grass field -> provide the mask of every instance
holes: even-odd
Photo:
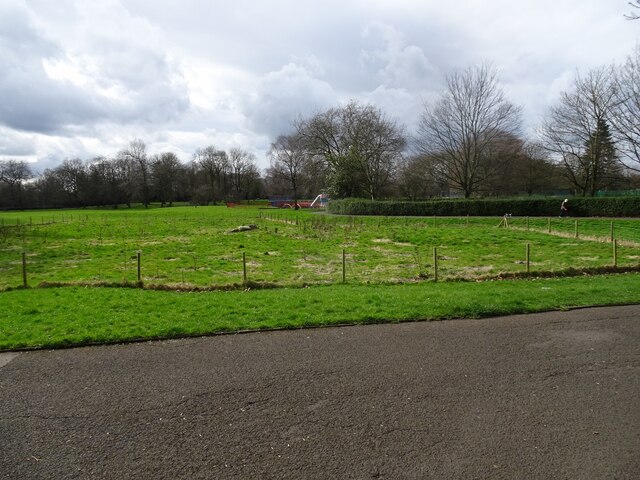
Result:
[[[499,218],[359,218],[333,217],[307,212],[261,210],[256,208],[183,207],[150,210],[91,210],[0,214],[4,227],[0,227],[0,290],[22,285],[22,253],[25,252],[29,286],[35,286],[43,282],[98,283],[137,282],[137,256],[140,251],[141,279],[144,283],[186,288],[242,284],[244,280],[243,253],[246,260],[246,273],[248,281],[288,286],[342,283],[344,249],[345,279],[351,283],[403,283],[434,278],[433,248],[437,248],[439,279],[476,279],[526,272],[526,244],[530,245],[530,269],[532,273],[557,272],[569,269],[595,269],[612,265],[611,220],[579,219],[577,239],[575,220],[567,219],[511,219],[509,229],[498,228]],[[615,220],[614,234],[618,241],[616,262],[619,267],[636,267],[640,260],[640,220]],[[255,223],[259,229],[246,232],[228,233],[233,227]]]
[[[219,207],[182,207],[157,209],[14,212],[0,214],[0,349],[62,346],[242,330],[336,324],[484,316],[584,306],[640,302],[640,274],[581,275],[610,269],[614,261],[611,220],[585,219],[575,219],[511,218],[509,228],[498,228],[500,218],[356,218],[327,216],[319,213]],[[637,270],[640,256],[640,220],[615,220],[612,230],[617,241],[616,262],[620,270]],[[525,274],[525,245],[530,244],[530,279],[480,282],[434,281],[434,246],[437,250],[438,279],[482,280]],[[92,288],[91,285],[137,285],[137,254],[141,255],[141,283],[147,288],[163,288],[169,291],[127,288]],[[22,288],[22,254],[25,252],[28,286],[64,284],[64,288]],[[254,223],[258,229],[230,234],[231,228]],[[188,291],[231,286],[232,291]],[[247,285],[243,289],[243,253],[246,259]],[[560,277],[570,271],[574,278],[535,278],[551,275]],[[256,291],[253,286],[282,287]],[[343,250],[346,282],[343,286]]]
[[[117,288],[90,288],[74,287],[15,290],[0,293],[3,314],[0,323],[0,349],[66,346],[140,339],[166,338],[246,330],[282,328],[456,318],[475,318],[587,306],[640,303],[640,273],[529,280],[507,280],[492,282],[449,282],[396,285],[334,285],[309,288],[293,288],[247,291],[183,292]]]

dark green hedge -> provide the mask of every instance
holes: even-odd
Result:
[[[332,200],[328,206],[328,211],[335,214],[354,215],[413,216],[501,216],[508,213],[517,216],[558,216],[562,199],[556,198],[538,199],[448,199],[418,202],[400,201],[374,201],[363,199],[354,199]],[[569,198],[569,215],[579,217],[640,217],[640,197],[614,197],[610,198]]]

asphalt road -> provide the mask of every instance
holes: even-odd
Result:
[[[640,479],[640,305],[501,318],[286,331],[63,350],[0,354],[0,479],[77,479],[371,478]]]

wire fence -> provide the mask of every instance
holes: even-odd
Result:
[[[93,238],[69,250],[67,243],[49,237],[46,229],[32,229],[60,223],[79,224],[89,221],[89,217],[76,216],[18,219],[10,224],[2,219],[0,230],[0,289],[57,285],[130,285],[172,289],[208,289],[318,285],[336,283],[403,283],[424,281],[473,280],[631,271],[640,271],[640,243],[629,239],[618,239],[616,223],[599,220],[597,230],[586,219],[500,218],[490,227],[486,218],[480,225],[477,219],[467,217],[445,218],[400,219],[343,217],[337,220],[325,217],[301,218],[294,213],[259,213],[256,228],[269,236],[270,242],[241,244],[241,236],[234,247],[221,255],[218,250],[185,247],[180,251],[168,250],[160,237],[145,234],[145,221],[135,223],[136,241],[126,237],[117,242],[106,224],[96,226]],[[413,228],[437,233],[438,229],[451,230],[454,225],[460,234],[449,244],[444,236],[431,244],[405,238]],[[292,249],[282,246],[298,237],[316,242]],[[484,242],[473,242],[473,226],[482,226]],[[326,248],[321,243],[340,238],[339,244]],[[623,229],[633,233],[637,225],[626,222]],[[363,242],[356,241],[363,231],[370,236]],[[540,234],[547,238],[557,238],[554,242],[540,240]],[[27,239],[39,248],[29,250]],[[384,230],[384,235],[375,236],[378,230]]]

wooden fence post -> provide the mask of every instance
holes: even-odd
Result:
[[[575,230],[574,237],[577,238],[579,237],[578,222],[577,218],[575,221]]]
[[[612,221],[610,225],[610,241],[613,242],[614,240],[614,222]]]
[[[617,266],[617,241],[615,238],[613,241],[613,265],[615,269]]]
[[[242,254],[243,268],[243,285],[245,285],[246,287],[247,281],[247,277],[246,258],[246,252],[243,252]]]
[[[346,281],[346,256],[345,249],[342,249],[342,283],[345,283]]]
[[[137,281],[140,282],[141,282],[141,251],[138,251],[137,254]]]
[[[434,272],[434,281],[437,282],[438,280],[438,262],[437,251],[437,247],[434,247],[433,252]]]
[[[548,217],[547,232],[548,233],[552,232],[551,231],[550,222],[550,217]]]
[[[27,289],[28,284],[27,279],[26,260],[26,252],[22,252],[22,269],[23,283],[23,287]]]

